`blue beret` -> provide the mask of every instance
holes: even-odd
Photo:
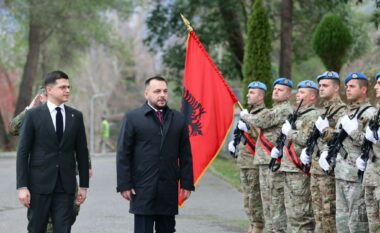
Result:
[[[317,77],[317,82],[318,82],[322,79],[334,79],[340,81],[340,78],[337,72],[333,71],[327,71],[322,74],[318,76]]]
[[[248,89],[260,89],[264,91],[267,91],[267,88],[265,84],[261,82],[257,81],[254,81],[250,83],[249,82]]]
[[[290,80],[286,78],[282,77],[278,78],[278,79],[274,81],[273,86],[273,87],[278,84],[287,86],[291,88],[293,87],[293,82]]]
[[[300,82],[297,87],[300,88],[311,88],[317,90],[318,90],[318,85],[314,82],[310,80],[305,80],[301,82]]]
[[[347,83],[353,79],[357,79],[366,80],[368,81],[368,79],[363,73],[357,72],[352,72],[348,74],[345,79],[345,85],[347,85]]]
[[[375,76],[375,80],[377,83],[377,81],[380,77],[380,70]]]

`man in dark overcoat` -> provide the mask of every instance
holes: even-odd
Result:
[[[130,202],[130,213],[135,214],[135,233],[153,233],[153,227],[157,233],[171,233],[175,231],[175,217],[178,213],[178,180],[180,184],[180,195],[186,199],[194,189],[192,159],[188,130],[185,118],[180,112],[170,109],[167,105],[168,89],[166,80],[158,75],[145,80],[145,93],[146,103],[141,107],[126,113],[122,124],[118,141],[117,156],[117,191]]]

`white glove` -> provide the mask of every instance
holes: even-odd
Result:
[[[328,128],[329,126],[329,122],[326,116],[323,120],[321,116],[320,115],[315,123],[316,128],[318,129],[321,134],[323,133],[324,129]]]
[[[359,170],[364,172],[366,168],[367,163],[363,160],[362,161],[361,157],[358,157],[356,161],[356,166]]]
[[[248,110],[247,109],[243,109],[240,113],[240,118],[243,118],[244,116],[249,114]]]
[[[367,126],[366,128],[365,137],[366,139],[370,141],[374,144],[376,144],[378,140],[375,139],[373,131]],[[378,136],[379,134],[379,132],[380,128],[378,131]]]
[[[323,151],[320,156],[319,163],[320,167],[325,171],[329,171],[330,166],[327,160],[326,159],[327,155],[328,157],[328,153],[327,151]]]
[[[243,131],[246,132],[248,132],[248,127],[246,123],[241,120],[239,120],[238,124],[238,128]]]
[[[358,128],[358,122],[356,117],[355,117],[352,119],[350,119],[346,114],[341,120],[341,124],[344,131],[349,135],[355,130]]]
[[[233,154],[236,152],[236,147],[235,149],[234,141],[233,140],[229,142],[228,147],[229,152]]]
[[[288,120],[287,119],[283,125],[281,130],[284,135],[288,136],[288,134],[292,127],[291,126]]]
[[[271,151],[271,157],[275,159],[276,159],[280,157],[280,153],[278,149],[275,147],[273,147]]]
[[[307,155],[306,150],[306,148],[304,148],[301,153],[300,159],[302,163],[302,164],[307,165],[311,163],[311,156]]]

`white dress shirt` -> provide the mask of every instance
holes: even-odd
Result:
[[[56,107],[60,107],[63,119],[63,133],[65,129],[65,120],[66,118],[64,104],[57,106],[49,101],[47,101],[47,106],[49,110],[53,123],[55,129],[56,131],[56,116],[57,112]]]

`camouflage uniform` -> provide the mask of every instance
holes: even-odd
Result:
[[[268,168],[271,158],[269,150],[269,155],[265,152],[264,148],[257,140],[256,147],[256,154],[254,163],[259,165],[261,198],[263,206],[263,210],[265,222],[264,232],[269,232],[282,233],[286,231],[286,215],[284,201],[284,174],[280,171],[272,173]],[[292,111],[291,104],[287,101],[280,103],[275,103],[272,109],[266,109],[255,115],[244,116],[246,117],[242,118],[252,126],[261,129],[265,138],[269,140],[273,146],[277,137],[280,134],[282,126],[288,116]]]
[[[285,173],[285,184],[284,189],[286,213],[287,213],[287,233],[304,232],[314,232],[315,224],[311,203],[310,182],[310,176],[302,172],[290,159],[288,154],[285,149],[285,147],[280,170]],[[306,141],[313,127],[315,122],[319,115],[319,113],[314,106],[301,106],[298,113],[298,117],[295,123],[296,129],[289,130],[288,139],[289,143],[292,143],[298,160],[299,161],[298,157],[301,153],[302,149],[306,147]]]
[[[237,148],[237,163],[240,168],[240,177],[241,185],[243,192],[243,196],[244,208],[250,222],[250,228],[249,232],[254,229],[263,229],[264,225],[262,205],[260,194],[259,174],[259,170],[258,166],[254,164],[254,157],[244,144],[244,140],[243,137]],[[249,114],[256,114],[264,109],[266,105],[262,104],[257,106],[253,106]],[[255,141],[258,137],[256,128],[255,130],[250,129],[248,133]]]
[[[327,142],[331,139],[337,122],[346,112],[346,105],[339,97],[331,101],[326,101],[322,104],[325,108],[329,107],[327,114],[329,122],[329,128],[325,130],[321,138],[318,139],[318,148],[314,150],[310,172],[311,174],[311,188],[312,205],[314,214],[314,218],[316,223],[315,232],[326,233],[335,233],[336,229],[335,212],[336,214],[335,183],[335,178],[334,174],[326,175],[320,167],[318,162],[319,158],[319,152],[326,148],[327,148]],[[326,110],[322,109],[320,113],[324,114]]]
[[[25,116],[27,109],[25,109],[25,110],[18,114],[17,116],[12,119],[9,125],[9,133],[14,136],[19,136],[19,135],[23,120]],[[73,224],[72,222],[73,225],[75,221],[77,216],[78,216],[80,208],[80,205],[77,205],[76,202],[76,196],[75,195],[74,202],[74,203]],[[47,226],[47,230],[46,233],[53,233],[53,229],[52,220],[50,216],[48,222]],[[89,158],[89,166],[90,170],[92,168],[90,156]],[[78,186],[77,184],[77,188],[78,190]],[[77,196],[77,191],[76,194]]]
[[[356,164],[356,160],[360,155],[360,150],[364,140],[364,130],[369,120],[375,112],[375,108],[371,107],[362,113],[361,117],[358,120],[359,125],[357,130],[354,130],[343,142],[343,147],[347,153],[347,157],[345,160],[339,153],[337,157],[335,170],[336,186],[336,219],[337,231],[345,233],[348,232],[357,233],[364,232],[368,232],[368,222],[364,197],[364,188],[358,180]],[[352,115],[359,106],[360,108],[359,113],[367,106],[371,106],[369,102],[363,103],[353,103],[348,106],[347,115]],[[338,121],[338,126],[341,124]]]
[[[366,169],[364,175],[363,184],[365,187],[365,201],[366,205],[369,228],[371,233],[376,233],[380,232],[380,163],[379,159],[380,155],[380,140],[375,144],[373,144],[373,150],[374,154],[372,154],[368,161]]]
[[[20,113],[15,117],[12,119],[9,125],[9,133],[14,136],[18,136],[19,135],[22,124],[22,121],[24,118],[27,110],[26,109]]]

